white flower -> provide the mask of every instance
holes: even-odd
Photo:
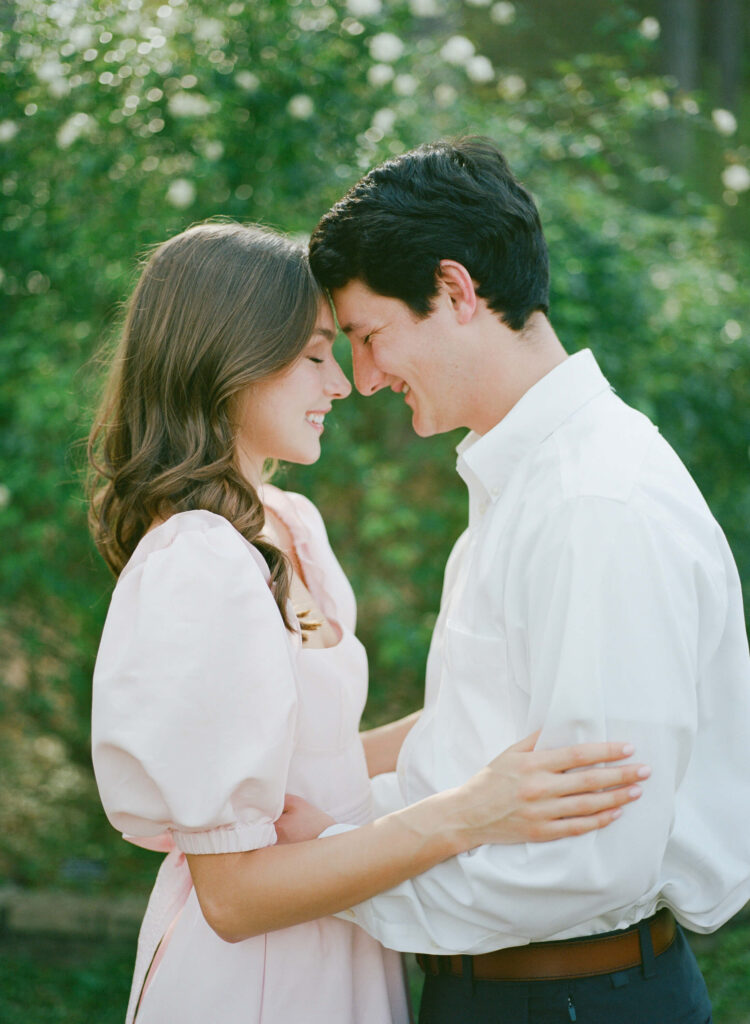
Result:
[[[203,144],[202,149],[203,155],[209,160],[214,161],[220,159],[224,152],[224,146],[222,142],[218,140],[208,140]]]
[[[447,108],[453,105],[457,98],[457,92],[455,88],[448,84],[441,84],[435,87],[433,94],[436,102],[441,108]]]
[[[379,33],[370,39],[368,43],[371,55],[376,62],[391,63],[399,59],[404,51],[404,43],[399,37],[391,33]]]
[[[178,91],[171,96],[168,102],[168,107],[171,114],[176,117],[205,116],[212,112],[213,107],[210,101],[200,93]]]
[[[736,193],[744,192],[750,190],[750,171],[744,165],[736,164],[731,164],[724,169],[721,176],[722,184],[728,189]]]
[[[443,12],[438,0],[410,0],[410,7],[413,14],[417,17],[423,17],[427,18],[439,16]]]
[[[725,322],[722,332],[728,340],[732,342],[738,340],[742,335],[742,327],[739,322],[733,319],[730,319]]]
[[[223,38],[224,26],[222,21],[216,18],[199,18],[196,22],[193,31],[194,38],[201,41],[219,43]]]
[[[720,134],[728,136],[734,134],[737,129],[737,121],[733,113],[724,109],[716,109],[712,111],[712,120],[717,130]]]
[[[374,17],[378,15],[382,12],[382,0],[346,0],[346,6],[349,13],[356,18],[361,18]]]
[[[60,99],[70,94],[71,88],[69,81],[63,77],[50,82],[48,86],[48,91],[53,98]]]
[[[457,65],[466,64],[470,58],[474,57],[475,49],[474,44],[467,38],[463,36],[457,35],[450,38],[441,49],[440,54],[443,59],[450,64]]]
[[[395,73],[393,68],[388,64],[377,63],[373,65],[368,69],[367,76],[369,84],[374,87],[380,87],[386,84],[393,79]]]
[[[18,125],[13,121],[9,119],[0,122],[0,142],[7,142],[13,139],[19,131]]]
[[[489,59],[484,56],[478,55],[469,59],[466,65],[466,72],[468,77],[475,83],[486,83],[492,81],[495,75],[494,69]]]
[[[235,76],[235,81],[240,88],[250,93],[256,92],[260,85],[260,80],[254,73],[248,70],[240,70]]]
[[[489,6],[492,0],[464,0],[468,6],[481,7]]]
[[[61,63],[53,59],[46,59],[36,69],[36,75],[39,80],[47,83],[51,83],[64,78],[64,69]]]
[[[669,106],[669,98],[666,92],[662,90],[653,90],[647,95],[647,100],[654,109],[661,110],[667,109]]]
[[[410,96],[414,94],[418,87],[418,81],[412,74],[403,74],[396,76],[393,87],[395,93],[400,96]]]
[[[526,91],[526,82],[520,75],[507,75],[498,84],[498,91],[504,98],[512,101],[521,97]]]
[[[681,105],[683,110],[690,115],[697,115],[700,111],[698,103],[691,97],[683,97],[681,100]]]
[[[9,488],[4,484],[0,484],[0,509],[7,507],[10,502],[11,496],[11,492]]]
[[[654,17],[645,17],[638,26],[638,30],[642,37],[650,41],[656,40],[660,35],[661,29],[659,21]]]
[[[287,109],[290,115],[295,118],[301,120],[306,120],[310,118],[314,111],[314,104],[312,99],[309,95],[303,94],[299,94],[292,97],[287,104]]]
[[[396,120],[396,112],[390,108],[384,108],[377,111],[373,117],[372,122],[372,127],[379,131],[385,136],[391,131]]]
[[[672,276],[668,270],[664,268],[653,268],[650,272],[650,278],[652,283],[657,289],[665,291],[672,285]]]
[[[493,5],[490,12],[490,16],[493,21],[498,24],[505,25],[512,23],[515,18],[516,12],[514,4],[509,2],[498,2]]]
[[[90,47],[94,38],[94,32],[91,26],[82,24],[73,27],[68,34],[69,41],[79,50],[84,50]]]
[[[93,126],[93,122],[89,115],[82,113],[77,113],[70,116],[59,128],[57,134],[57,143],[60,149],[64,149],[69,148],[80,136],[88,133]]]
[[[175,178],[170,184],[166,194],[166,201],[178,209],[183,209],[189,206],[194,202],[196,191],[194,184],[190,180],[183,178]]]

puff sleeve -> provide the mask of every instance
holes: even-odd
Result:
[[[97,783],[107,816],[114,827],[148,846],[150,838],[170,832],[177,847],[185,853],[224,853],[254,849],[275,843],[274,821],[282,811],[288,767],[293,747],[296,715],[295,650],[270,590],[262,558],[226,520],[208,513],[181,513],[153,532],[162,536],[139,560],[138,551],[116,585],[105,625],[94,674],[92,721],[92,752]]]

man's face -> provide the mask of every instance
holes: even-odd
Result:
[[[354,383],[360,393],[367,397],[386,387],[401,395],[412,411],[412,426],[416,433],[424,437],[469,425],[464,409],[466,401],[457,382],[460,377],[460,348],[449,296],[441,290],[432,313],[420,321],[403,301],[377,294],[356,278],[331,293],[339,323],[352,346]]]

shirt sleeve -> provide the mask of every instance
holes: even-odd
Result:
[[[386,945],[397,949],[438,953],[477,953],[565,935],[585,934],[602,913],[608,918],[597,930],[625,927],[652,910],[659,894],[659,872],[673,824],[675,800],[692,754],[698,716],[698,605],[709,619],[716,613],[716,633],[721,634],[720,595],[676,535],[624,503],[589,497],[576,499],[555,512],[517,560],[522,569],[504,592],[503,615],[513,641],[509,654],[526,664],[515,666],[516,681],[531,690],[528,732],[541,727],[540,747],[603,739],[633,741],[637,758],[650,764],[653,770],[639,802],[628,806],[619,821],[600,831],[551,843],[486,846],[440,864],[426,873],[351,909],[347,916]]]
[[[92,726],[93,763],[101,798],[110,823],[125,834],[144,839],[171,832],[177,847],[187,853],[225,853],[259,848],[277,841],[273,823],[281,813],[296,721],[296,690],[293,648],[260,565],[241,536],[226,524],[217,528],[179,532],[166,547],[153,551],[118,581],[105,625],[94,675]]]

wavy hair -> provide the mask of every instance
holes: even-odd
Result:
[[[298,357],[314,329],[322,293],[311,272],[304,250],[287,238],[260,227],[213,221],[194,226],[156,247],[145,261],[126,311],[124,323],[88,443],[90,527],[98,549],[115,575],[119,574],[151,524],[181,511],[204,509],[223,516],[263,554],[270,571],[275,599],[287,628],[292,628],[285,610],[291,575],[285,554],[261,536],[266,517],[256,489],[241,475],[235,453],[235,398],[247,386],[281,372]]]

